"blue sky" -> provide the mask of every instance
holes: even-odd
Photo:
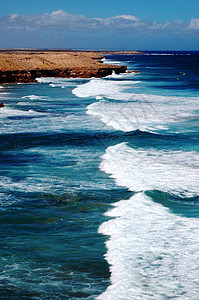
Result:
[[[0,48],[63,48],[86,49],[105,49],[169,50],[199,50],[199,0],[100,0],[36,0],[32,1],[28,0],[0,0],[0,28],[1,32],[0,41]]]

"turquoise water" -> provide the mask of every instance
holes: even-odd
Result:
[[[105,63],[109,61],[127,65],[129,70],[139,70],[139,74],[114,74],[103,79],[69,79],[41,78],[37,84],[2,85],[0,92],[1,101],[6,106],[1,109],[0,144],[1,161],[0,178],[0,236],[1,244],[0,299],[182,299],[197,299],[199,290],[198,240],[199,228],[199,198],[198,175],[199,163],[198,102],[199,74],[198,70],[199,54],[195,52],[185,53],[155,53],[145,55],[123,55],[106,57]]]

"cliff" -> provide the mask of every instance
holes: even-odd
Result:
[[[126,71],[126,66],[121,66],[109,65],[101,63],[102,56],[95,52],[66,51],[4,51],[0,53],[0,83],[11,83],[22,82],[26,83],[31,82],[35,82],[37,77],[82,77],[86,78],[93,77],[103,77],[112,74],[112,71],[119,73]]]

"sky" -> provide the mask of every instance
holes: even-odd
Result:
[[[102,49],[113,50],[199,50],[199,0],[89,0],[0,0],[0,48],[38,48],[96,50]]]

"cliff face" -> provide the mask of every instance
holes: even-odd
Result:
[[[41,77],[61,77],[65,78],[74,77],[86,78],[95,77],[103,77],[109,75],[111,75],[114,70],[116,74],[127,71],[125,66],[105,66],[107,67],[95,68],[82,68],[84,67],[78,68],[77,67],[71,68],[62,69],[42,70],[22,70],[4,71],[0,71],[0,83],[27,83],[36,82],[36,78]]]
[[[36,51],[34,52],[8,52],[0,53],[0,83],[13,83],[22,82],[26,83],[31,82],[36,82],[36,77],[80,77],[84,78],[97,77],[103,77],[109,75],[114,71],[117,73],[125,72],[126,68],[125,66],[121,66],[109,65],[104,64],[99,60],[103,57],[97,53],[89,52],[58,52],[60,51],[48,52],[49,51],[43,52]]]

